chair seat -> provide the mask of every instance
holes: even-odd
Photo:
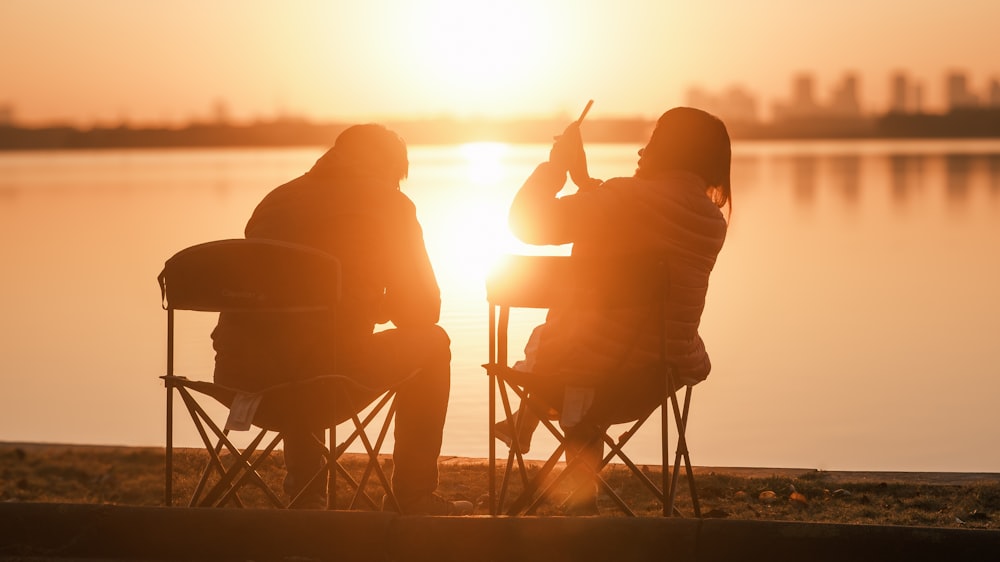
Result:
[[[587,412],[578,412],[578,416],[590,413],[587,420],[602,425],[614,425],[628,423],[647,416],[661,404],[668,394],[663,387],[663,368],[651,367],[650,371],[631,375],[623,374],[601,386],[593,387],[593,401],[587,404]],[[568,378],[557,375],[519,370],[507,365],[485,365],[488,373],[522,389],[540,403],[537,408],[550,412],[545,417],[552,420],[559,419],[559,413],[565,409],[566,400],[556,399],[564,396],[565,388],[573,386]],[[626,382],[630,377],[646,379],[632,384]],[[677,383],[676,391],[690,385]],[[590,387],[580,387],[578,391]]]
[[[231,409],[240,396],[251,396],[260,398],[251,419],[253,426],[273,431],[279,431],[292,428],[316,431],[324,430],[349,420],[351,414],[364,408],[381,393],[345,376],[335,375],[324,375],[287,383],[278,384],[255,392],[249,392],[208,381],[192,380],[182,376],[160,377],[174,386],[182,386],[213,398],[221,404]],[[345,396],[349,402],[343,403]]]

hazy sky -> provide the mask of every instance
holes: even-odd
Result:
[[[968,73],[973,89],[983,91],[991,78],[1000,78],[996,26],[1000,19],[1000,0],[842,0],[838,2],[703,0],[697,2],[666,0],[374,0],[284,1],[226,0],[0,0],[0,104],[12,107],[18,123],[73,121],[78,123],[157,122],[176,123],[212,115],[214,105],[222,99],[234,119],[296,115],[317,119],[360,120],[418,116],[521,115],[575,114],[588,98],[596,99],[592,116],[653,116],[685,101],[685,92],[694,85],[716,92],[738,83],[757,94],[763,110],[788,95],[794,74],[813,71],[821,101],[848,71],[860,77],[863,110],[885,109],[889,73],[902,69],[924,84],[926,104],[932,109],[941,103],[945,73],[954,68]]]

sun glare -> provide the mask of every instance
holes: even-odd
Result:
[[[407,29],[409,37],[405,44],[410,59],[419,72],[421,88],[430,88],[438,99],[448,99],[450,110],[457,113],[507,111],[532,88],[538,89],[540,83],[539,68],[547,46],[539,43],[539,37],[547,37],[536,29],[539,19],[530,15],[537,15],[538,9],[511,2],[441,1],[419,5],[420,9],[414,11]]]
[[[466,162],[467,176],[471,183],[478,185],[489,185],[496,184],[503,176],[503,159],[509,149],[508,144],[493,142],[476,142],[461,145],[459,149]]]
[[[505,143],[487,142],[466,143],[455,148],[459,157],[456,168],[462,171],[460,184],[464,187],[449,196],[449,209],[461,209],[461,212],[447,212],[429,219],[425,225],[436,259],[435,266],[444,283],[481,287],[481,280],[500,254],[511,251],[518,243],[507,226],[507,211],[510,203],[511,187],[507,168],[511,147]]]

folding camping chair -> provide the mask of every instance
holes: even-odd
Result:
[[[304,419],[319,432],[327,432],[323,465],[303,489],[326,480],[327,509],[335,509],[338,474],[354,492],[348,508],[378,507],[365,490],[373,474],[380,482],[390,506],[399,509],[378,457],[395,412],[394,389],[378,393],[337,372],[334,360],[330,373],[303,380],[280,383],[252,393],[211,382],[175,375],[175,310],[213,312],[242,311],[254,314],[281,311],[314,311],[328,315],[332,326],[340,296],[340,265],[338,259],[312,248],[277,241],[258,239],[231,239],[204,243],[184,249],[168,259],[158,278],[163,308],[167,311],[167,364],[164,379],[166,390],[166,445],[165,506],[173,505],[174,453],[174,394],[179,395],[210,457],[189,501],[189,506],[244,506],[239,491],[249,485],[262,491],[269,505],[280,508],[296,507],[301,495],[285,501],[266,484],[259,470],[283,440],[288,408],[295,408],[297,419]],[[368,458],[360,478],[355,478],[340,461],[347,448],[360,439]],[[338,444],[336,411],[342,420],[345,411],[353,423],[353,431]],[[239,447],[231,437],[230,430],[253,430],[249,444]],[[225,421],[213,419],[209,404],[216,401],[229,408]],[[351,403],[351,395],[376,396],[371,407]],[[370,439],[369,427],[380,415],[384,416],[376,438]]]
[[[662,259],[633,257],[601,261],[559,256],[506,256],[487,278],[487,299],[489,303],[489,363],[485,365],[489,380],[489,498],[491,515],[533,514],[544,501],[550,499],[556,488],[575,466],[571,461],[555,478],[549,478],[566,448],[566,434],[551,419],[560,405],[545,404],[531,393],[532,381],[545,374],[519,372],[508,365],[508,335],[511,310],[518,308],[550,308],[554,306],[592,306],[609,308],[642,306],[650,309],[660,330],[660,362],[663,372],[663,398],[660,406],[638,417],[616,441],[606,433],[601,438],[609,448],[594,476],[599,487],[626,515],[635,516],[634,512],[599,473],[614,458],[619,459],[661,505],[663,517],[681,514],[675,505],[680,469],[683,462],[695,517],[701,516],[685,433],[691,401],[692,385],[678,384],[666,354],[663,314],[670,283],[668,265]],[[518,439],[518,427],[510,431],[511,442],[498,491],[496,446],[497,400],[499,396],[505,418],[512,421],[511,393],[520,398],[521,408],[532,408],[548,431],[555,437],[558,445],[535,475],[530,478]],[[658,486],[629,457],[622,449],[656,410],[660,410],[662,478]],[[672,414],[677,433],[677,446],[671,472],[668,454],[668,429]],[[522,492],[507,502],[511,482],[519,474]],[[678,391],[682,385],[684,390],[682,399]]]

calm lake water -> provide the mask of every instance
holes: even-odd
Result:
[[[729,236],[714,273],[701,329],[715,364],[711,377],[696,389],[689,437],[694,464],[712,466],[770,466],[852,470],[1000,472],[1000,353],[1000,141],[954,142],[856,142],[737,143],[734,149],[734,208]],[[184,247],[213,239],[239,237],[252,208],[267,191],[307,170],[324,149],[297,149],[55,152],[0,153],[0,440],[162,446],[165,324],[156,278],[165,259]],[[444,295],[443,324],[453,338],[453,391],[444,444],[445,455],[486,457],[487,321],[483,274],[501,252],[566,253],[568,248],[527,248],[507,232],[505,215],[511,197],[549,146],[411,146],[411,176],[402,187],[416,202]],[[215,320],[204,314],[180,314],[179,374],[210,377],[212,354],[207,336]],[[631,175],[638,145],[593,145],[588,154],[594,176]],[[636,439],[641,462],[657,462],[658,431],[651,427]],[[514,319],[519,338],[541,317],[527,313]],[[179,422],[180,444],[197,444],[196,434]]]

